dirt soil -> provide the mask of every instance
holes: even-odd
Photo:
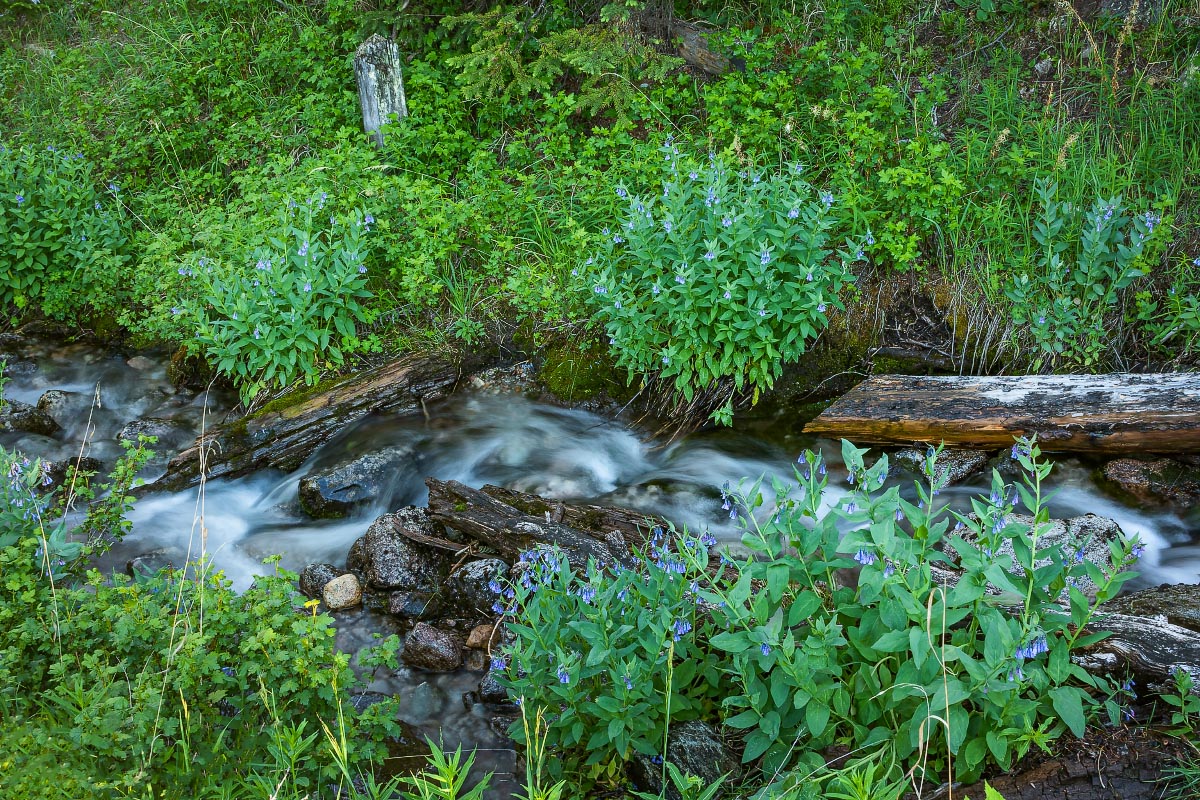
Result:
[[[1057,742],[1053,756],[1042,754],[1030,755],[1010,773],[990,778],[987,782],[1007,800],[1155,800],[1165,796],[1168,788],[1163,781],[1163,770],[1188,756],[1195,757],[1196,749],[1184,740],[1149,727],[1122,727],[1114,729],[1091,728],[1086,738],[1078,741],[1066,735]],[[928,800],[957,799],[984,800],[984,786],[980,783],[950,790],[945,787]]]

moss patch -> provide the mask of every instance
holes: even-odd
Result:
[[[546,350],[540,376],[542,383],[549,392],[566,402],[578,402],[606,396],[619,401],[627,400],[634,392],[627,383],[625,371],[616,367],[606,346],[592,339],[579,344],[569,343],[550,347]]]

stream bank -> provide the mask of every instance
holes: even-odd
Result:
[[[469,582],[459,575],[455,596],[476,595],[476,601],[445,613],[429,614],[429,597],[455,578],[457,555],[421,575],[419,566],[439,563],[424,542],[410,549],[426,557],[401,559],[399,579],[350,556],[353,547],[384,513],[427,502],[427,476],[475,487],[490,483],[546,498],[552,518],[573,499],[660,515],[695,530],[707,528],[719,539],[733,545],[739,532],[720,508],[719,485],[759,475],[788,478],[796,451],[815,446],[825,451],[834,479],[826,502],[837,502],[843,472],[836,446],[760,421],[753,434],[739,430],[707,430],[671,441],[657,439],[618,420],[530,400],[527,368],[519,366],[459,380],[464,388],[439,398],[400,393],[411,413],[398,414],[372,409],[298,458],[299,468],[287,473],[271,469],[206,483],[203,494],[208,537],[203,546],[235,582],[247,586],[264,556],[283,551],[283,565],[299,571],[311,564],[327,563],[369,589],[367,607],[334,611],[344,649],[356,651],[376,634],[417,630],[423,654],[410,652],[402,670],[379,677],[371,690],[405,697],[406,719],[424,733],[442,732],[448,745],[460,742],[484,748],[479,765],[512,775],[517,760],[501,731],[506,723],[495,687],[486,680],[487,642],[476,630],[489,623],[488,608],[477,590],[486,572]],[[197,434],[207,412],[199,392],[175,390],[166,379],[165,357],[46,347],[11,374],[10,395],[35,407],[49,391],[63,392],[84,410],[100,385],[90,458],[114,452],[110,442],[137,420],[175,419]],[[1200,557],[1190,500],[1173,506],[1135,505],[1112,498],[1096,487],[1096,462],[1069,457],[1058,462],[1054,518],[1093,513],[1112,519],[1147,543],[1142,585],[1200,580]],[[188,536],[196,516],[196,492],[161,492],[151,485],[133,511],[134,531],[102,564],[112,571],[182,563],[202,546]],[[944,493],[950,503],[964,504],[988,482],[980,468],[1006,465],[991,454],[962,469],[962,483]],[[53,435],[10,432],[4,445],[40,444],[68,454],[75,451],[69,422]],[[349,499],[333,485],[339,476],[360,491],[365,481],[344,469],[369,457],[385,480]],[[343,503],[337,514],[315,519],[303,503],[301,486],[320,484],[322,492]],[[278,408],[265,411],[284,431],[297,430],[305,415]],[[325,418],[336,418],[318,391],[306,397],[307,408]],[[429,536],[458,546],[444,532],[430,531]],[[158,472],[169,468],[166,452],[155,462]],[[376,403],[385,392],[367,392]]]

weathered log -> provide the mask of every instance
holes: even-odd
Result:
[[[347,425],[374,413],[410,414],[421,410],[425,402],[447,395],[457,381],[458,371],[453,365],[432,357],[412,356],[347,378],[327,388],[314,392],[301,390],[272,403],[249,417],[213,428],[170,462],[165,476],[144,488],[149,491],[182,489],[197,484],[202,468],[210,479],[233,477],[268,468],[290,471],[298,468],[315,449]]]
[[[1088,671],[1104,674],[1130,672],[1146,680],[1152,686],[1172,683],[1174,670],[1181,669],[1189,673],[1195,682],[1193,692],[1200,696],[1200,633],[1172,624],[1160,617],[1131,616],[1111,613],[1102,615],[1089,626],[1098,631],[1109,631],[1111,635],[1097,643],[1080,650],[1071,659]]]
[[[556,545],[565,552],[572,567],[583,568],[590,557],[598,562],[631,565],[632,561],[629,550],[620,535],[613,536],[611,541],[592,537],[585,532],[551,520],[546,520],[544,515],[530,515],[456,481],[445,481],[429,478],[426,482],[429,489],[429,514],[433,520],[484,543],[498,551],[505,560],[516,561],[521,552],[539,545]]]
[[[861,443],[892,444],[924,442],[976,448],[1008,447],[1017,435],[1036,435],[1043,450],[1108,453],[1200,451],[1200,373],[1151,374],[977,377],[873,376],[857,386],[803,428],[806,433],[845,438]]]
[[[396,43],[377,34],[372,34],[355,52],[354,65],[365,131],[370,134],[378,147],[383,147],[384,137],[381,127],[394,117],[398,119],[407,116],[406,98],[403,84],[400,54]]]
[[[489,484],[482,487],[481,492],[528,515],[567,525],[578,530],[602,537],[617,530],[629,544],[641,544],[655,527],[667,528],[669,524],[663,517],[623,508],[571,502],[554,501],[538,496]]]

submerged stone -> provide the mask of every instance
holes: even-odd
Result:
[[[419,622],[405,639],[401,659],[411,666],[430,671],[444,672],[458,669],[462,664],[462,648],[458,637],[423,622]]]

